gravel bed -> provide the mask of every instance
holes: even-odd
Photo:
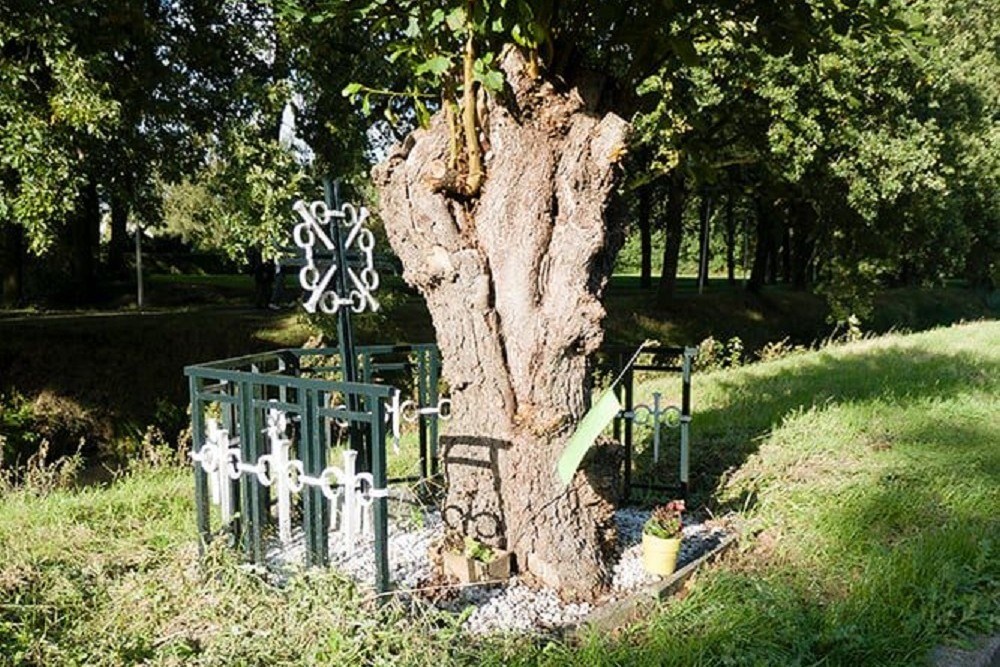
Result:
[[[505,583],[440,589],[432,584],[440,581],[429,556],[432,546],[443,537],[444,528],[438,512],[424,513],[422,520],[390,521],[389,532],[390,577],[398,589],[410,590],[428,588],[444,592],[435,602],[440,608],[457,613],[470,607],[474,608],[463,624],[469,633],[545,631],[582,620],[596,608],[621,598],[638,588],[658,581],[660,577],[646,573],[641,564],[641,528],[651,512],[635,508],[623,508],[615,512],[619,543],[619,558],[614,565],[611,591],[594,605],[563,603],[553,589],[530,587],[516,575]],[[330,533],[330,565],[367,587],[374,581],[373,539],[362,540],[351,550],[336,531]],[[683,527],[684,537],[677,565],[679,569],[717,546],[727,533],[720,526],[686,518]],[[288,546],[276,544],[267,553],[269,569],[278,582],[283,581],[304,562],[304,543],[300,531]]]

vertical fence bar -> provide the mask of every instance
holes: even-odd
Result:
[[[313,517],[314,524],[315,558],[317,565],[324,566],[328,564],[329,556],[329,546],[330,510],[329,504],[320,487],[308,486],[308,492],[313,494],[315,509]],[[313,453],[313,471],[307,474],[317,477],[321,476],[327,465],[327,450],[326,429],[322,427],[324,418],[319,413],[319,407],[324,406],[328,399],[328,392],[317,391],[313,393],[312,432],[314,441],[312,445]]]
[[[632,437],[633,425],[631,416],[625,418],[625,501],[632,497],[632,461],[634,457]],[[625,414],[630,415],[635,414],[635,377],[630,366],[625,372],[625,376],[622,380],[625,390]]]
[[[440,357],[439,349],[435,346],[430,346],[428,352],[430,371],[428,379],[428,405],[437,406],[439,401]],[[438,451],[440,415],[436,415],[430,420],[429,433],[429,451],[428,455],[430,460],[431,476],[436,476],[438,472]]]
[[[264,422],[265,418],[263,409],[254,407],[254,400],[266,398],[267,386],[254,382],[250,387],[250,395],[246,402],[248,408],[251,440],[253,456],[252,465],[258,465],[260,457],[268,452],[268,444],[264,434]],[[253,482],[254,496],[252,521],[254,525],[254,562],[262,562],[264,553],[263,546],[263,532],[269,524],[270,516],[270,489],[254,478]],[[255,374],[260,372],[258,368],[254,367]]]
[[[431,464],[429,453],[429,440],[428,435],[429,421],[426,415],[418,413],[418,428],[420,465],[419,472],[421,480],[426,479],[433,474],[430,468]],[[418,406],[427,406],[427,366],[426,359],[428,351],[424,349],[419,349],[415,352],[416,362],[416,398]]]
[[[257,495],[254,488],[255,480],[251,475],[242,474],[238,480],[241,488],[240,511],[242,522],[242,529],[240,533],[240,541],[244,557],[248,560],[254,560],[254,533],[260,529],[255,527],[254,517],[255,501]],[[251,392],[250,384],[246,382],[240,382],[237,388],[238,397],[237,418],[241,459],[245,462],[254,462],[253,443],[250,434],[251,429],[249,399]]]
[[[372,420],[370,427],[372,447],[372,464],[373,488],[380,491],[374,499],[373,514],[375,545],[376,590],[381,594],[389,590],[389,574],[387,532],[387,498],[383,491],[387,488],[385,433],[384,425],[385,403],[383,398],[370,394],[365,399],[369,407]]]
[[[241,512],[235,512],[235,508],[240,507],[242,502],[241,485],[240,479],[232,479],[227,476],[223,479],[223,483],[229,484],[230,507],[234,509],[234,513],[229,522],[228,528],[230,533],[230,544],[234,546],[240,542],[245,518]],[[237,404],[230,402],[222,404],[222,422],[230,441],[221,444],[228,450],[234,437],[239,441],[236,424],[237,424],[236,416],[238,412]],[[229,382],[226,386],[226,392],[228,396],[235,397],[237,389],[235,383]],[[224,458],[225,466],[229,465],[228,458]]]
[[[683,499],[687,497],[689,481],[689,432],[691,416],[691,370],[693,357],[696,352],[695,348],[685,347],[682,371],[682,399],[680,433],[680,488]]]
[[[312,430],[314,422],[311,390],[300,387],[297,395],[300,411],[298,454],[303,463],[303,469],[306,474],[311,474],[315,468],[313,443],[314,437]],[[313,566],[318,564],[315,560],[316,553],[315,544],[315,515],[317,508],[314,495],[310,486],[304,486],[300,493],[300,500],[302,504],[304,537],[306,553],[306,566]]]
[[[624,450],[622,474],[622,492],[623,502],[628,502],[631,494],[632,453],[629,447],[625,445]],[[623,423],[628,421],[621,413],[613,421],[613,436],[616,441],[624,443],[622,435]],[[625,352],[619,352],[617,366],[613,366],[615,375],[621,372],[627,362]],[[625,404],[625,392],[623,382],[611,389],[615,391],[620,403]]]
[[[199,461],[193,461],[195,488],[196,523],[199,536],[199,553],[203,553],[206,546],[211,538],[207,474]],[[205,430],[204,417],[204,408],[201,401],[198,397],[201,383],[199,378],[193,376],[189,378],[189,386],[192,426],[192,453],[199,453],[203,447]]]

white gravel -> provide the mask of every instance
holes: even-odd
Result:
[[[473,607],[463,626],[472,633],[543,631],[580,621],[594,610],[595,605],[563,603],[553,589],[533,589],[515,575],[506,583],[489,585],[457,587],[436,604],[455,613]],[[442,537],[445,530],[438,512],[429,512],[418,522],[390,522],[389,533],[390,576],[397,590],[417,589],[436,579],[428,551]],[[639,587],[656,582],[660,577],[646,573],[641,564],[641,532],[650,511],[624,507],[615,513],[619,543],[619,558],[614,565],[611,591],[596,607],[618,599]],[[330,565],[368,587],[374,580],[373,539],[367,538],[349,549],[338,532],[330,532]],[[718,545],[725,535],[723,528],[685,519],[683,540],[678,562],[678,569]],[[280,582],[304,562],[304,542],[300,531],[289,545],[275,544],[267,553],[268,567]]]

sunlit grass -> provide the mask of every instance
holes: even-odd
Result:
[[[286,588],[276,589],[241,568],[221,545],[197,562],[194,534],[191,473],[186,469],[140,467],[106,487],[38,494],[29,489],[8,491],[0,500],[0,664],[175,665],[283,664],[768,665],[920,665],[935,644],[998,631],[1000,616],[1000,323],[977,323],[910,336],[893,336],[796,355],[765,364],[695,376],[692,462],[697,497],[717,511],[740,510],[747,531],[736,553],[699,575],[685,597],[667,603],[622,633],[595,633],[578,644],[517,638],[478,640],[458,636],[455,621],[435,612],[409,615],[393,604],[380,608],[336,573],[312,573],[293,578]],[[415,435],[405,437],[393,474],[409,470],[415,463]],[[639,389],[641,401],[653,390],[676,391],[652,382]]]

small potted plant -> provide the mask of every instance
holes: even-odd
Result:
[[[682,538],[682,515],[685,510],[684,500],[674,500],[655,508],[644,525],[642,539],[642,563],[647,572],[662,576],[668,576],[675,571]]]
[[[511,553],[490,547],[466,535],[463,540],[464,546],[460,551],[456,549],[448,549],[443,552],[443,563],[445,574],[455,578],[464,583],[469,583],[493,581],[509,579],[511,572]]]

